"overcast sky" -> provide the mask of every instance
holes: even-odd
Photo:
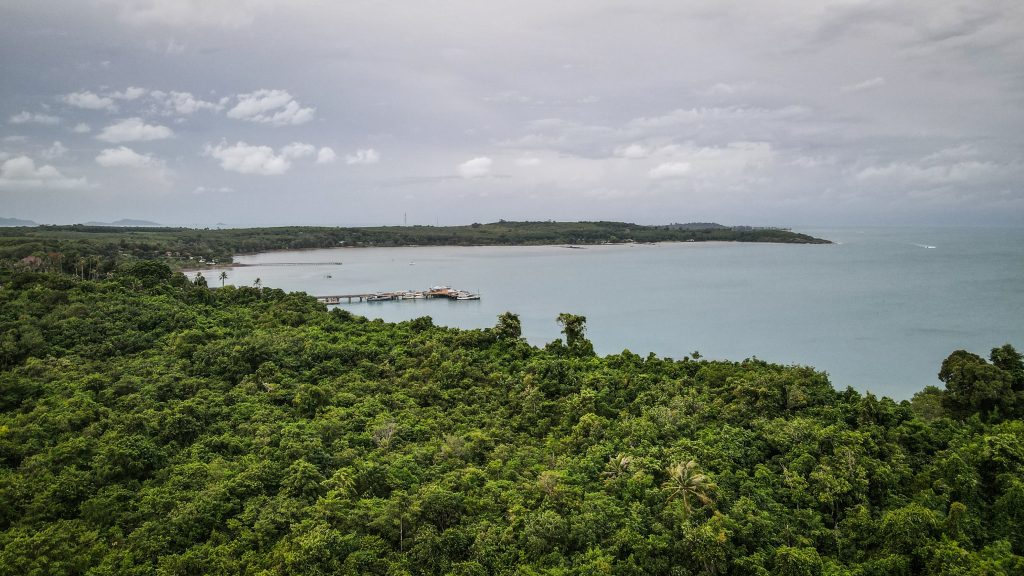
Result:
[[[401,224],[456,224],[504,219],[619,220],[653,223],[700,221],[763,225],[1022,225],[1024,219],[1024,3],[1019,0],[775,0],[771,2],[551,0],[342,0],[4,0],[0,10],[0,215],[51,224],[138,217],[168,225]]]

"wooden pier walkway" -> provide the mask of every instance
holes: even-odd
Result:
[[[449,300],[466,301],[479,300],[481,295],[462,290],[458,290],[448,287],[435,287],[424,291],[403,291],[345,294],[335,295],[317,296],[317,301],[324,304],[332,305],[341,304],[343,300],[349,303],[356,302],[376,302],[402,300],[420,300],[444,298]]]
[[[338,266],[342,265],[342,262],[268,262],[266,263],[259,263],[247,264],[250,266]]]

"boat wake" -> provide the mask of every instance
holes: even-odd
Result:
[[[916,243],[912,245],[922,248],[927,249],[934,249],[937,247],[933,245],[921,244],[916,244]]]

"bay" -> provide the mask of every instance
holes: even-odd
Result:
[[[926,385],[941,385],[936,376],[942,360],[955,349],[966,349],[987,357],[989,349],[1008,342],[1024,348],[1024,229],[800,229],[837,243],[832,245],[705,243],[589,246],[575,249],[562,246],[350,248],[275,252],[236,257],[241,266],[228,269],[228,283],[250,286],[258,277],[264,286],[321,295],[418,289],[442,284],[481,293],[481,300],[466,302],[428,300],[341,304],[343,308],[360,315],[396,322],[429,315],[436,324],[466,328],[491,327],[499,314],[508,310],[521,315],[524,338],[538,346],[561,337],[555,318],[561,311],[587,316],[587,334],[600,355],[623,351],[680,358],[697,350],[705,358],[737,360],[754,357],[778,363],[809,365],[828,373],[833,384],[905,400]]]

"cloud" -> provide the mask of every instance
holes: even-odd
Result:
[[[78,123],[72,128],[72,132],[82,134],[91,132],[91,128],[88,124],[84,123]]]
[[[942,185],[958,183],[964,183],[981,180],[987,180],[1002,173],[1003,167],[992,162],[985,162],[972,160],[945,164],[927,166],[915,163],[899,162],[876,166],[870,166],[861,170],[854,175],[857,180],[891,180],[911,184],[921,184]]]
[[[187,27],[198,26],[230,28],[236,29],[251,25],[257,16],[271,9],[275,4],[268,0],[235,0],[230,2],[203,0],[102,0],[102,2],[114,6],[121,21],[132,25],[143,26]]]
[[[686,176],[691,172],[692,166],[689,162],[666,162],[659,165],[649,171],[648,176],[652,179],[657,180],[674,179]]]
[[[541,159],[536,157],[523,157],[515,160],[515,165],[523,167],[530,167],[539,165],[541,163]]]
[[[178,92],[176,91],[166,92],[155,90],[150,93],[150,97],[156,101],[160,109],[160,113],[166,115],[178,114],[181,115],[190,115],[202,110],[218,111],[222,110],[224,106],[222,104],[205,101],[197,98],[188,92]]]
[[[99,110],[116,111],[116,106],[112,98],[98,95],[90,91],[83,91],[64,95],[61,100],[67,104],[79,108],[93,110]]]
[[[631,120],[626,128],[639,129],[664,128],[712,122],[740,121],[747,122],[761,122],[790,119],[805,116],[811,111],[807,107],[796,105],[791,105],[779,108],[745,107],[736,106],[677,109],[663,115],[650,117],[642,117]]]
[[[315,116],[315,108],[308,107],[304,109],[286,90],[272,90],[262,89],[250,93],[240,94],[236,97],[238,102],[227,113],[227,117],[253,122],[270,124],[279,126],[303,124],[312,120]]]
[[[20,156],[4,161],[0,168],[0,188],[41,188],[64,189],[78,188],[86,186],[87,182],[85,178],[68,178],[51,165],[36,166],[34,160],[26,156]]]
[[[160,167],[164,166],[163,161],[156,159],[150,155],[140,154],[125,146],[112,149],[104,149],[95,159],[96,163],[103,167],[110,168],[127,168]]]
[[[51,160],[59,158],[65,155],[68,150],[60,141],[54,141],[50,147],[42,151],[40,154],[44,159]]]
[[[26,111],[21,111],[23,112],[11,116],[8,121],[13,124],[27,124],[31,123],[45,125],[55,125],[60,122],[60,118],[50,115],[39,113],[30,113]]]
[[[380,156],[376,150],[372,148],[366,149],[359,149],[353,154],[346,155],[346,163],[350,165],[357,165],[374,164],[379,162]]]
[[[333,149],[329,147],[322,147],[318,152],[316,160],[316,164],[329,164],[335,162],[337,156]]]
[[[850,93],[864,91],[883,86],[886,82],[883,77],[875,77],[864,81],[850,85],[844,86],[841,88],[841,92],[846,93]]]
[[[200,195],[200,194],[217,193],[231,193],[235,191],[233,188],[225,186],[218,187],[214,187],[198,186],[193,190],[193,194]]]
[[[95,157],[95,162],[102,167],[122,171],[122,178],[127,178],[124,182],[134,190],[171,189],[173,172],[168,169],[164,161],[147,154],[141,154],[125,146],[121,146],[117,148],[104,149]]]
[[[733,96],[741,93],[748,92],[754,87],[754,83],[745,82],[741,83],[717,83],[701,91],[702,94],[709,96]]]
[[[650,151],[643,145],[637,143],[634,143],[616,148],[614,155],[629,159],[640,159],[645,158],[650,155]]]
[[[147,94],[149,90],[138,87],[129,87],[122,91],[110,93],[107,96],[114,99],[120,100],[133,101]]]
[[[126,119],[104,128],[95,138],[112,143],[159,140],[172,137],[174,132],[166,126],[146,124],[141,118],[134,117]]]
[[[292,160],[307,156],[312,155],[316,148],[311,145],[302,143],[293,143],[281,148],[277,154],[270,146],[253,146],[241,141],[229,146],[224,141],[216,146],[206,146],[205,154],[220,161],[221,166],[224,170],[247,174],[272,175],[280,175],[289,171],[292,165]]]
[[[316,153],[316,149],[313,145],[306,143],[293,142],[281,148],[281,154],[285,157],[291,159],[296,159],[312,155]]]
[[[477,157],[460,164],[457,168],[457,172],[462,178],[469,179],[477,178],[487,176],[490,172],[493,162],[491,158],[485,157]]]

